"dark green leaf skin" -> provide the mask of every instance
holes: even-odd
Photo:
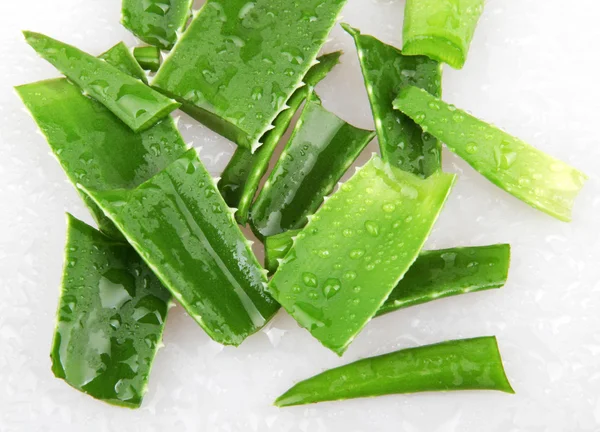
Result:
[[[485,0],[453,0],[449,1],[431,0],[406,0],[403,30],[403,51],[405,55],[424,55],[441,62],[446,63],[456,69],[462,69],[466,60],[472,38],[479,19],[483,11]]]
[[[410,85],[419,87],[438,97],[441,97],[441,85],[442,69],[441,64],[424,56],[406,56],[396,48],[368,35],[362,35],[360,31],[345,24],[341,25],[354,38],[375,124],[382,157],[386,161],[397,167],[414,174],[426,177],[441,169],[441,144],[437,139],[426,133],[410,118],[392,107],[392,102],[403,87]]]
[[[365,147],[374,137],[374,132],[354,127],[325,109],[317,98],[311,96],[307,101],[293,133],[282,154],[253,205],[251,212],[251,220],[252,228],[259,238],[278,234],[284,231],[302,228],[307,222],[307,217],[313,214]]]
[[[533,207],[546,213],[562,221],[570,222],[574,201],[586,179],[586,175],[565,163],[533,147],[519,139],[443,101],[416,87],[405,87],[399,94],[394,103],[394,107],[412,118],[423,128],[446,144],[449,149],[463,159],[494,184]]]
[[[318,63],[311,68],[304,79],[305,85],[294,92],[287,103],[288,108],[281,112],[273,123],[274,128],[266,133],[261,140],[262,145],[253,155],[250,150],[241,147],[237,148],[231,160],[225,169],[219,182],[219,188],[229,206],[237,208],[236,218],[240,224],[245,225],[248,219],[249,210],[261,180],[266,172],[274,151],[288,127],[293,117],[314,86],[324,78],[339,61],[342,51],[332,52],[318,58]]]
[[[98,57],[125,73],[133,77],[141,80],[145,83],[147,83],[147,77],[144,71],[134,57],[127,46],[122,42],[120,42]]]
[[[161,57],[160,48],[153,46],[146,46],[142,47],[137,47],[133,49],[133,54],[135,59],[144,70],[155,72],[159,69],[161,62]]]
[[[73,387],[95,398],[111,404],[133,408],[139,407],[145,392],[151,367],[160,343],[171,296],[141,259],[129,245],[112,239],[68,214],[68,225],[65,263],[61,293],[57,314],[57,325],[51,353],[53,373]]]
[[[436,391],[481,390],[493,390],[513,394],[514,392],[506,376],[495,337],[491,336],[443,342],[436,344],[407,349],[360,360],[353,363],[330,370],[298,383],[277,399],[274,405],[282,407],[328,401],[396,394]]]
[[[136,189],[99,192],[86,190],[88,194],[114,223],[149,266],[186,310],[215,341],[228,345],[239,345],[246,337],[260,329],[276,312],[279,306],[265,289],[267,281],[266,272],[260,265],[234,219],[231,211],[221,197],[212,178],[201,163],[195,150],[191,149],[176,161]]]
[[[187,21],[191,15],[191,11],[193,0],[122,0],[122,16],[121,23],[137,37],[147,43],[167,50],[171,49],[177,40],[178,36],[178,32],[182,31]]]
[[[135,132],[141,132],[148,129],[181,105],[177,102],[166,97],[149,87],[141,81],[123,72],[102,59],[94,57],[74,47],[38,33],[24,31],[27,43],[43,58],[52,64],[63,74],[90,96],[100,102]]]
[[[208,0],[177,43],[153,80],[152,86],[185,103],[183,108],[191,115],[225,137],[254,152],[261,145],[259,141],[269,129],[293,93],[302,86],[302,80],[314,62],[346,0],[306,0],[300,3],[293,0],[258,0],[252,3],[245,0]]]

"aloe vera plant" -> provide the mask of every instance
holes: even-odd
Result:
[[[277,399],[275,405],[281,407],[328,401],[396,394],[436,391],[481,390],[492,390],[510,393],[514,393],[505,373],[496,338],[492,336],[450,341],[402,350],[374,357],[364,359],[330,370],[298,383]]]
[[[259,265],[248,243],[235,222],[232,213],[220,195],[212,178],[201,163],[195,150],[191,149],[177,160],[134,190],[93,191],[84,188],[86,192],[115,224],[144,260],[192,317],[217,342],[230,345],[239,345],[246,337],[255,332],[271,318],[279,307],[264,288],[267,281],[264,269]]]
[[[150,71],[155,72],[159,69],[161,62],[161,54],[159,48],[154,46],[145,46],[143,47],[138,47],[134,48],[133,53],[135,59],[143,69]]]
[[[306,0],[300,5],[291,0],[208,0],[189,26],[155,77],[153,86],[183,102],[183,109],[198,120],[239,145],[254,151],[261,145],[259,141],[272,127],[272,123],[285,106],[291,95],[298,89],[332,28],[345,0]]]
[[[526,203],[562,221],[570,221],[574,201],[587,178],[583,173],[563,162],[538,150],[519,139],[443,101],[416,87],[405,87],[394,102],[394,107],[409,116],[430,133],[445,143],[449,149],[463,159],[490,181]]]
[[[236,218],[240,224],[245,224],[248,219],[249,210],[261,180],[266,172],[273,153],[299,107],[307,97],[313,87],[325,77],[338,62],[342,52],[336,51],[319,57],[317,64],[312,67],[304,78],[305,85],[294,92],[286,104],[289,107],[280,113],[273,123],[274,128],[266,133],[261,140],[262,145],[254,154],[248,149],[241,147],[237,148],[231,160],[224,171],[219,182],[219,188],[229,206],[237,208]]]
[[[141,80],[147,84],[147,77],[144,71],[138,62],[134,57],[127,46],[122,42],[120,42],[99,56],[99,58],[104,60],[124,73]]]
[[[164,96],[146,85],[141,81],[123,72],[102,59],[94,57],[74,47],[38,33],[24,31],[27,43],[43,58],[52,64],[62,73],[74,83],[84,90],[88,95],[100,102],[135,132],[141,132],[149,128],[179,107],[179,103]]]
[[[292,135],[281,156],[262,189],[251,210],[251,220],[253,231],[261,238],[277,234],[287,230],[301,228],[306,224],[308,216],[313,214],[343,175],[365,147],[374,137],[374,132],[357,128],[349,124],[324,108],[316,96],[311,94],[308,99]]]
[[[51,353],[52,370],[56,377],[63,379],[71,386],[96,398],[112,404],[134,408],[139,407],[147,387],[148,376],[160,342],[171,296],[141,259],[129,245],[107,237],[95,229],[68,214],[67,246],[61,293],[57,314],[57,325]]]
[[[437,97],[441,97],[441,64],[424,56],[406,56],[396,48],[368,35],[362,35],[359,30],[353,28],[346,24],[341,25],[354,39],[375,124],[382,157],[386,161],[408,172],[426,177],[439,170],[441,166],[441,144],[437,139],[426,133],[409,117],[392,108],[392,103],[400,89],[408,85],[413,85],[424,89]]]
[[[455,176],[438,172],[425,180],[385,163],[379,157],[375,156],[324,203],[297,237],[292,248],[269,283],[269,289],[278,302],[304,327],[325,346],[341,355],[353,339],[375,314],[417,257],[454,183]]]

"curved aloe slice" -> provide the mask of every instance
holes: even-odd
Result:
[[[122,42],[120,42],[104,53],[99,56],[99,58],[104,60],[124,73],[141,80],[147,84],[147,77],[144,71],[134,57],[127,46]]]
[[[430,133],[445,143],[449,149],[463,159],[493,183],[531,206],[563,221],[570,221],[574,200],[587,177],[583,173],[561,161],[550,156],[492,125],[488,124],[457,108],[444,102],[424,91],[415,87],[407,87],[401,91],[393,106],[409,116]]]
[[[330,370],[298,383],[277,399],[275,405],[281,407],[319,402],[385,395],[435,391],[478,390],[494,390],[509,393],[514,393],[505,373],[495,337],[492,336],[450,341],[402,350],[374,357],[364,359]]]
[[[386,161],[408,172],[426,177],[439,170],[441,166],[441,145],[438,140],[423,131],[412,119],[393,109],[392,104],[400,89],[408,85],[420,87],[437,96],[441,97],[441,64],[424,56],[404,56],[401,51],[392,46],[388,45],[369,35],[361,35],[360,31],[345,24],[341,25],[354,39],[375,124],[382,157]]]
[[[191,8],[194,0],[123,0],[122,5],[122,24],[137,37],[147,43],[165,49],[170,49],[176,43],[178,32],[182,31],[187,21],[191,14]]]
[[[146,46],[142,47],[137,47],[133,49],[133,54],[136,60],[143,69],[155,72],[159,69],[161,61],[161,54],[159,48],[154,46]]]
[[[354,127],[325,109],[316,96],[310,95],[292,135],[281,156],[252,207],[251,214],[252,227],[256,234],[262,238],[288,230],[302,228],[307,222],[307,217],[314,213],[339,180],[365,147],[374,138],[374,132]]]
[[[161,339],[168,307],[171,297],[150,270],[128,244],[114,241],[68,214],[68,227],[66,253],[61,295],[57,314],[58,318],[51,355],[53,373],[73,387],[107,403],[134,408],[139,407],[147,387],[148,376]]]
[[[258,263],[251,249],[218,191],[211,177],[200,161],[195,150],[191,149],[161,172],[134,190],[118,190],[101,192],[84,189],[121,231],[125,237],[188,312],[213,339],[223,344],[238,345],[248,336],[258,330],[272,317],[279,307],[264,289],[267,281],[264,270]]]
[[[353,339],[374,315],[415,260],[440,212],[452,186],[456,176],[439,172],[425,180],[388,165],[375,156],[325,202],[298,236],[292,248],[269,283],[269,289],[282,306],[304,327],[325,346],[341,355]]]
[[[403,51],[405,55],[424,55],[447,64],[456,69],[461,69],[465,62],[473,35],[484,6],[484,0],[454,0],[450,1],[430,0],[406,0],[403,33]]]
[[[291,96],[302,84],[302,80],[314,62],[346,0],[305,0],[301,5],[291,0],[208,0],[192,22],[156,75],[152,85],[185,103],[182,109],[201,122],[241,146],[254,151],[260,146],[260,140],[268,130]]]
[[[313,87],[324,78],[339,61],[342,51],[332,52],[318,58],[318,63],[311,68],[304,79],[306,85],[295,91],[287,102],[288,108],[281,112],[273,123],[274,128],[264,135],[261,146],[253,155],[250,150],[241,147],[237,148],[231,160],[225,169],[219,182],[219,188],[229,206],[237,208],[236,218],[240,224],[246,224],[248,217],[248,212],[262,178],[266,172],[273,152],[287,129],[294,115]]]
[[[139,132],[147,129],[155,124],[174,110],[178,108],[180,104],[160,94],[143,83],[104,61],[88,54],[76,48],[41,34],[25,31],[26,42],[42,57],[52,64],[69,79],[80,87],[89,95],[104,105],[134,131]]]

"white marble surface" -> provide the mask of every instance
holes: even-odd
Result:
[[[34,55],[19,33],[22,28],[43,32],[97,54],[120,40],[135,45],[135,39],[118,24],[120,0],[3,0],[0,28],[0,432],[190,431],[431,432],[526,432],[600,431],[600,232],[596,218],[600,207],[598,120],[600,113],[597,43],[600,38],[600,4],[595,0],[489,0],[475,37],[468,62],[462,71],[445,70],[444,97],[587,172],[591,178],[577,202],[573,224],[564,224],[530,208],[491,185],[457,158],[445,153],[445,168],[461,177],[427,246],[434,247],[510,242],[513,247],[513,262],[509,282],[504,289],[447,299],[388,315],[371,322],[342,359],[324,349],[283,312],[262,332],[248,339],[239,349],[224,348],[211,341],[178,305],[168,319],[163,349],[159,353],[143,407],[136,411],[111,407],[73,390],[50,373],[49,352],[62,265],[66,210],[90,220],[79,199],[12,90],[12,86],[56,75],[52,67]],[[485,334],[497,334],[509,377],[518,393],[514,396],[495,393],[430,394],[385,397],[285,409],[272,408],[271,401],[297,380],[356,359],[415,345]],[[326,49],[345,49],[342,64],[318,87],[325,106],[362,128],[373,125],[352,40],[337,26]],[[390,43],[399,44],[404,0],[348,0],[343,20]],[[202,158],[217,176],[234,150],[230,143],[183,117],[181,125],[186,139],[202,149]]]

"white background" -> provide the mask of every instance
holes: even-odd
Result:
[[[371,322],[340,360],[281,312],[264,331],[250,338],[238,349],[216,345],[177,305],[169,316],[164,342],[151,376],[150,389],[141,409],[134,411],[109,406],[77,392],[51,375],[49,353],[60,281],[66,210],[89,221],[86,210],[12,90],[12,86],[57,75],[51,66],[35,56],[19,34],[21,28],[43,32],[97,55],[121,39],[133,47],[135,39],[119,25],[120,0],[2,0],[0,19],[0,431],[145,431],[245,431],[300,431],[501,432],[600,431],[600,233],[598,227],[600,146],[598,137],[600,109],[598,54],[600,3],[596,0],[489,0],[475,36],[467,65],[462,71],[444,70],[444,97],[583,170],[591,177],[577,203],[572,224],[558,222],[500,191],[451,154],[444,154],[446,169],[461,176],[429,242],[428,248],[510,242],[513,247],[513,262],[508,285],[504,289],[451,298],[397,312]],[[497,335],[515,395],[481,392],[392,396],[284,409],[273,408],[272,401],[296,381],[352,360],[417,345],[477,335]],[[354,48],[349,36],[336,26],[326,50],[345,49],[342,62],[318,89],[326,107],[359,127],[374,127]],[[343,20],[390,43],[400,44],[404,0],[348,0]],[[180,125],[187,141],[202,149],[201,156],[215,176],[220,173],[235,147],[184,116]]]

